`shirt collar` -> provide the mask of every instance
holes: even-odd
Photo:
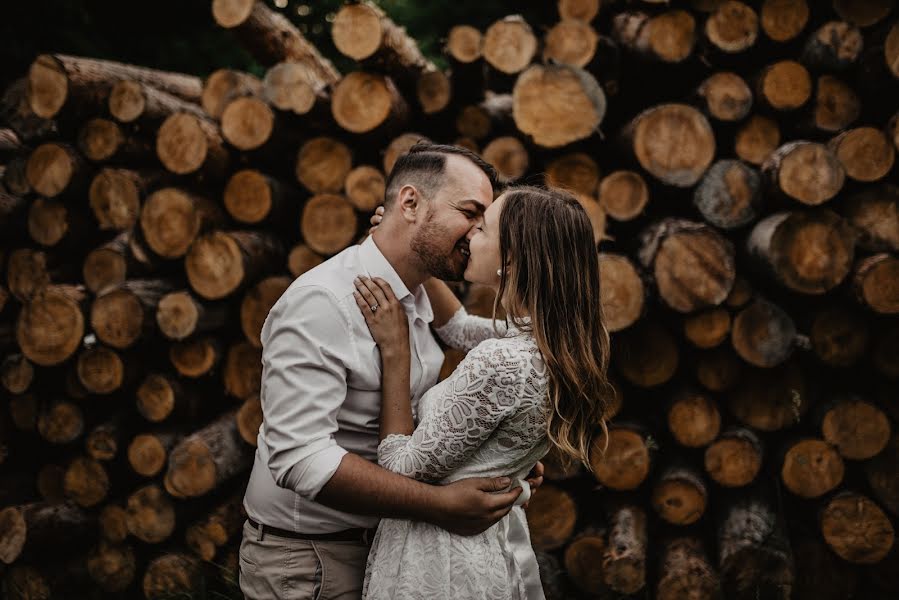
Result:
[[[359,246],[359,251],[360,262],[369,277],[381,277],[390,285],[395,295],[402,303],[418,317],[429,323],[433,320],[433,311],[423,285],[417,286],[413,292],[409,290],[394,268],[379,249],[372,236],[369,235]]]

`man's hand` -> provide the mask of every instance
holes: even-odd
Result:
[[[511,484],[511,479],[507,477],[498,478],[475,478],[462,480],[433,490],[438,494],[438,513],[428,520],[434,524],[453,533],[468,536],[480,533],[494,524],[507,514],[523,489],[519,486],[507,492],[501,492]]]
[[[530,485],[531,491],[531,495],[528,501],[522,505],[525,510],[528,506],[530,500],[534,495],[539,487],[542,485],[544,477],[544,466],[542,462],[538,461],[530,472],[527,479],[525,481]]]

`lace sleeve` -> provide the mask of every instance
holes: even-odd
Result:
[[[443,383],[441,396],[435,400],[437,409],[425,416],[411,436],[394,434],[387,436],[378,446],[378,462],[384,468],[411,478],[433,482],[439,481],[454,470],[485,442],[506,416],[514,412],[525,392],[525,382],[530,360],[529,353],[494,340],[480,345],[467,355],[448,381]]]
[[[487,339],[501,337],[505,335],[507,328],[505,321],[496,319],[496,329],[494,329],[494,321],[487,318],[469,315],[464,307],[460,307],[450,320],[443,326],[434,330],[447,345],[458,350],[469,351],[483,341]]]

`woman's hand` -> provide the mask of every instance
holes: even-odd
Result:
[[[395,358],[409,356],[409,342],[408,319],[405,309],[395,296],[390,285],[384,280],[377,277],[373,279],[360,275],[354,281],[355,288],[354,297],[358,306],[364,317],[372,335],[379,347],[383,358]]]
[[[370,222],[372,226],[369,230],[369,236],[375,230],[383,219],[384,212],[385,210],[383,205],[377,207],[374,213],[370,218]]]

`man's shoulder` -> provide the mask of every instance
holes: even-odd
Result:
[[[353,279],[359,270],[356,247],[350,247],[313,268],[296,278],[282,295],[278,302],[283,303],[301,302],[315,298],[320,298],[325,301],[330,298],[333,302],[340,302],[351,296],[353,289]]]

